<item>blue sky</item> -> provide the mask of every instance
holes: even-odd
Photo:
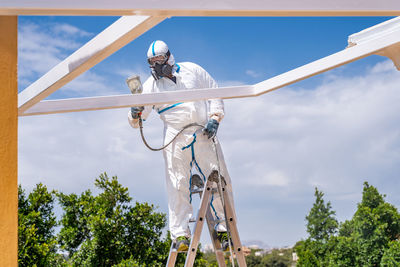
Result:
[[[259,240],[271,246],[290,246],[306,236],[304,219],[314,200],[313,192],[316,185],[323,191],[342,221],[351,217],[361,196],[363,182],[368,181],[386,195],[389,202],[400,206],[398,175],[400,159],[399,93],[400,75],[385,57],[371,56],[257,98],[226,100],[226,117],[221,124],[219,135],[233,182],[240,232],[243,241]],[[385,17],[239,18],[182,18],[168,18],[48,98],[51,99],[129,93],[124,80],[133,73],[138,73],[145,79],[149,74],[145,56],[150,43],[157,39],[167,42],[177,61],[193,61],[204,67],[220,85],[252,84],[261,81],[344,49],[349,35],[389,19]],[[19,118],[19,182],[29,191],[38,181],[65,192],[80,192],[93,186],[94,178],[106,170],[111,175],[117,175],[136,200],[155,203],[163,213],[167,211],[162,155],[148,151],[142,145],[138,132],[128,126],[125,109],[52,115]],[[19,90],[23,89],[115,21],[118,17],[30,17],[20,16],[19,21]],[[145,129],[151,144],[161,144],[162,124],[154,113]]]

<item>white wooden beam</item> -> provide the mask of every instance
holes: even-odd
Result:
[[[340,66],[373,54],[381,54],[387,51],[396,51],[400,45],[400,28],[390,30],[385,34],[376,35],[376,37],[360,43],[329,56],[318,60],[295,69],[254,85],[234,87],[213,88],[183,91],[177,91],[147,94],[94,97],[85,98],[42,101],[19,116],[59,113],[118,108],[142,105],[151,105],[201,100],[207,99],[218,98],[224,99],[240,97],[249,97],[264,94],[326,71]]]
[[[161,16],[379,16],[391,16],[400,15],[400,1],[396,0],[367,0],[359,1],[337,0],[333,1],[323,0],[282,0],[278,1],[274,0],[249,0],[245,1],[241,0],[220,1],[208,0],[189,1],[185,0],[152,1],[146,0],[115,0],[111,1],[107,0],[72,0],[66,1],[44,0],[33,1],[31,0],[2,0],[0,4],[0,15],[117,15],[138,15]]]
[[[34,106],[23,113],[18,114],[22,116],[49,114],[71,112],[95,110],[110,109],[128,107],[142,105],[152,105],[190,101],[203,100],[213,98],[232,98],[252,96],[254,95],[254,89],[252,85],[247,86],[241,86],[229,87],[213,88],[179,91],[171,91],[158,93],[129,95],[121,95],[79,98],[56,100],[41,101]]]
[[[106,58],[151,28],[166,18],[164,17],[132,16],[127,16],[119,19],[114,23],[99,34],[90,41],[52,69],[39,79],[19,94],[18,100],[19,114],[23,112],[61,87]]]

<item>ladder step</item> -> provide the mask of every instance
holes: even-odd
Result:
[[[177,251],[177,249],[173,249],[172,251],[171,249],[171,252],[176,253],[187,253],[187,251]]]
[[[195,189],[191,189],[190,192],[192,194],[202,193],[204,190],[204,188],[197,188]],[[217,188],[212,188],[212,193],[219,193]]]
[[[211,222],[214,224],[225,222],[225,220],[221,219],[217,219],[219,220],[212,220]],[[198,220],[194,217],[193,217],[189,219],[189,223],[194,223]]]
[[[203,188],[195,188],[197,189],[192,189],[190,192],[193,194],[202,193],[204,191]]]

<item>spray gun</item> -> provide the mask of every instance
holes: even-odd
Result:
[[[142,84],[140,80],[140,76],[138,75],[133,75],[128,78],[127,78],[126,82],[132,94],[140,94],[143,92],[143,88]],[[144,109],[144,107],[143,106],[139,107],[139,108],[141,112],[139,114],[139,118],[141,115],[141,113]]]
[[[140,94],[143,92],[143,88],[140,80],[140,76],[138,75],[133,75],[128,78],[127,78],[126,82],[132,94]]]

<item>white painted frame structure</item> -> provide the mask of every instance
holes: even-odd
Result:
[[[3,53],[0,57],[3,68],[0,73],[5,89],[1,98],[7,112],[0,117],[0,125],[2,129],[2,144],[5,148],[0,152],[0,157],[9,163],[7,168],[3,168],[0,191],[2,197],[0,201],[2,206],[0,232],[3,238],[0,243],[0,251],[1,261],[8,266],[17,266],[18,231],[17,210],[18,203],[17,180],[17,115],[14,107],[16,100],[13,95],[17,90],[16,74],[17,46],[17,23],[16,16],[21,15],[126,15],[97,36],[18,95],[18,110],[20,116],[29,115],[112,108],[155,103],[168,103],[183,100],[191,100],[218,97],[225,98],[256,96],[284,86],[369,55],[378,54],[391,58],[399,69],[400,61],[400,42],[398,29],[387,24],[364,31],[350,40],[353,46],[337,53],[254,85],[238,87],[230,87],[182,92],[176,92],[135,96],[111,96],[100,98],[86,98],[67,100],[41,101],[47,96],[90,68],[164,19],[173,16],[385,16],[400,16],[400,0],[363,0],[359,1],[333,0],[227,0],[223,1],[207,0],[171,0],[165,1],[133,0],[71,0],[67,1],[49,0],[1,0],[0,5],[1,22],[8,27],[2,28],[5,38],[1,42],[0,49]],[[90,52],[91,47],[96,52]],[[110,30],[113,26],[115,31]]]
[[[243,86],[199,89],[195,90],[156,93],[136,95],[123,95],[40,101],[126,44],[158,23],[166,17],[136,16],[124,16],[118,20],[106,29],[19,94],[18,105],[19,116],[72,112],[119,108],[141,105],[151,105],[218,98],[224,99],[244,97],[258,96],[337,67],[370,55],[375,54],[386,56],[392,59],[398,69],[400,69],[400,17],[382,23],[362,31],[349,37],[349,47],[339,52],[256,84]]]

